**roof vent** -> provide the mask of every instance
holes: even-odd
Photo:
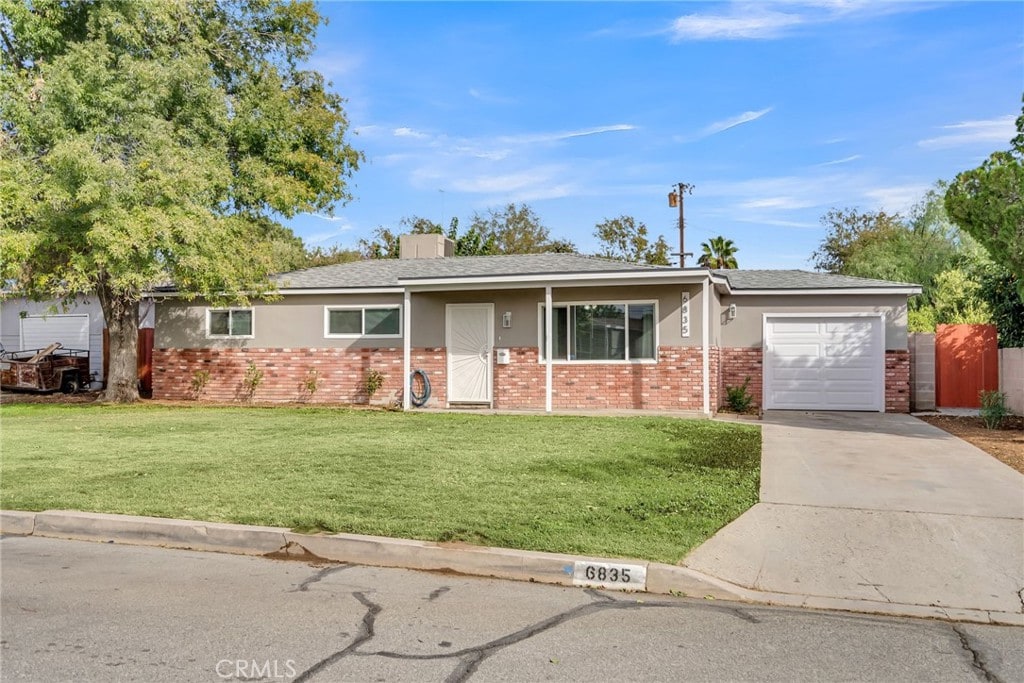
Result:
[[[450,257],[454,255],[455,244],[452,240],[440,234],[409,234],[399,236],[399,250],[401,259],[420,259]]]

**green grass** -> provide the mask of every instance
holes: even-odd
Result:
[[[631,557],[674,562],[757,501],[761,431],[754,426],[652,417],[571,417],[401,413],[314,408],[185,407],[15,404],[0,407],[0,508],[25,510],[68,509],[314,529],[550,551]]]

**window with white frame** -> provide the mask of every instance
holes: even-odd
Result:
[[[207,309],[207,337],[240,338],[253,338],[253,308],[226,308],[224,309]]]
[[[656,304],[652,302],[634,302],[630,303],[599,303],[557,304],[552,307],[552,359],[556,361],[622,361],[655,360],[657,347],[656,330]],[[545,343],[546,321],[544,306],[540,305],[539,343],[541,360],[545,360]]]
[[[395,306],[349,306],[325,307],[324,330],[325,337],[351,338],[367,336],[378,337],[401,337],[401,306]]]

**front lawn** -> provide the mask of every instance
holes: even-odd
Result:
[[[281,408],[130,406],[13,404],[0,407],[0,508],[28,510],[71,509],[334,531],[675,562],[758,500],[761,431],[757,427],[718,422],[649,417],[574,417],[384,412],[319,408]]]

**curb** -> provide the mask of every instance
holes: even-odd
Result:
[[[993,624],[1024,626],[1024,614],[766,592],[742,587],[682,566],[661,563],[431,542],[352,534],[305,535],[283,528],[58,510],[35,512],[0,510],[0,535],[22,535],[208,551],[255,556],[332,561],[372,566],[451,572],[468,575],[570,586],[595,586],[701,598],[773,605]],[[581,566],[630,566],[646,576],[643,585],[609,585],[580,578]]]

